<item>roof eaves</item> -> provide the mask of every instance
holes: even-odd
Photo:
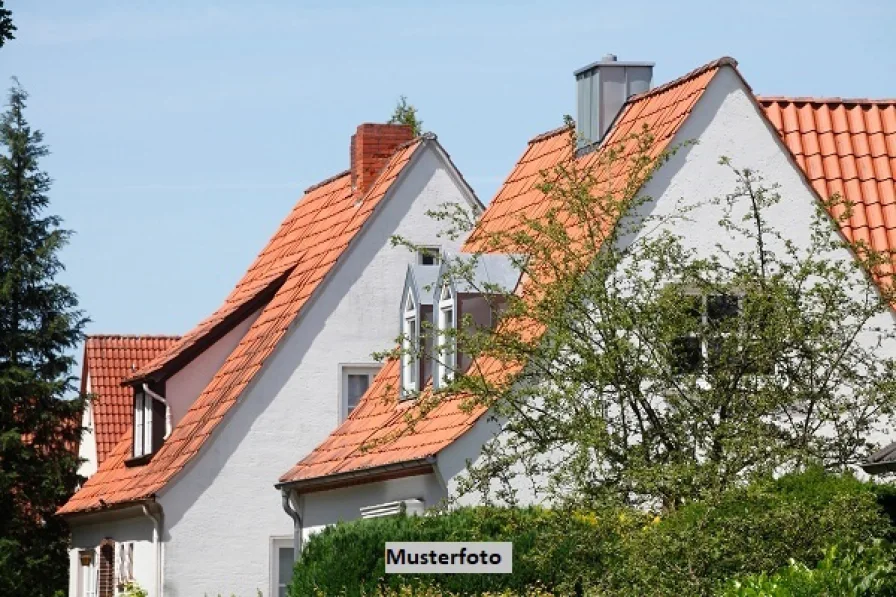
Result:
[[[434,471],[436,460],[435,456],[427,456],[422,458],[385,464],[373,467],[356,469],[332,473],[327,475],[292,481],[281,481],[274,486],[278,489],[289,489],[301,493],[311,493],[355,485],[429,473]]]

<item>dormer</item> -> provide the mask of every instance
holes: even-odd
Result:
[[[163,395],[164,389],[164,384],[157,384],[140,383],[133,386],[134,397],[132,412],[132,458],[126,463],[133,466],[142,464],[150,460],[153,454],[160,449],[171,430],[171,416],[169,406]]]
[[[444,386],[453,379],[456,370],[463,371],[470,365],[470,357],[457,348],[457,326],[463,324],[471,327],[464,332],[472,332],[476,329],[493,329],[506,303],[506,295],[514,291],[521,274],[514,256],[494,254],[460,254],[456,255],[444,254],[433,288],[432,301],[435,312],[433,319],[434,337],[432,341],[432,370],[433,390]]]
[[[432,335],[428,333],[432,326],[433,308],[432,289],[439,271],[439,265],[424,265],[416,264],[408,266],[404,288],[402,294],[400,324],[402,348],[401,353],[401,387],[400,394],[402,399],[410,398],[420,391],[431,375],[431,360],[428,355],[432,354]]]

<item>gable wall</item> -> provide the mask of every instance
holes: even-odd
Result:
[[[424,214],[447,201],[464,201],[454,181],[432,149],[424,146],[381,208],[330,279],[303,312],[256,380],[201,452],[174,483],[160,495],[166,518],[165,597],[225,594],[254,595],[257,588],[268,596],[270,539],[274,536],[292,537],[292,522],[281,508],[281,495],[273,486],[279,476],[324,439],[339,422],[339,363],[369,363],[372,352],[390,348],[399,332],[397,314],[406,266],[416,258],[406,248],[390,246],[389,237],[397,232],[415,242],[438,243],[436,235],[442,226]],[[448,242],[445,247],[457,250],[459,242]]]
[[[83,429],[79,446],[79,457],[84,461],[79,465],[78,474],[86,479],[95,473],[98,465],[97,460],[97,448],[95,431],[94,410],[93,400],[90,400],[86,405],[82,414],[82,418],[81,425]],[[87,372],[85,383],[85,392],[89,395],[91,391],[90,375]]]
[[[691,115],[683,125],[670,147],[692,140],[700,140],[697,144],[682,148],[645,187],[644,194],[656,200],[643,207],[654,215],[675,213],[679,202],[684,206],[700,203],[733,192],[737,184],[735,176],[729,168],[718,163],[721,156],[728,156],[737,168],[749,167],[764,177],[766,186],[778,184],[782,202],[765,213],[774,228],[799,246],[808,247],[812,219],[818,200],[772,129],[765,120],[738,76],[731,68],[722,68],[713,80]],[[716,242],[734,250],[752,248],[745,239],[731,237],[718,224],[721,214],[719,206],[705,206],[690,212],[688,221],[676,221],[672,231],[682,237],[684,246],[695,249],[700,257],[716,254]],[[465,460],[477,458],[484,439],[491,437],[495,426],[483,417],[474,428],[438,456],[438,467],[448,486],[449,494],[454,495]],[[518,476],[513,485],[523,503],[535,503],[539,499],[532,487],[532,479]],[[878,444],[888,442],[889,424],[881,420],[881,426],[868,438]],[[880,316],[869,325],[891,326],[895,323],[890,313]],[[868,284],[856,268],[854,289],[858,293]],[[844,249],[835,257],[854,267],[854,262],[850,253]],[[892,342],[881,347],[887,354],[896,355],[896,346]],[[479,496],[465,496],[460,503],[471,504],[479,502]],[[871,334],[860,336],[869,345],[874,341]],[[561,458],[558,452],[549,458]]]

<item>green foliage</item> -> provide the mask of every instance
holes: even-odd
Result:
[[[412,129],[413,133],[415,137],[422,134],[422,129],[423,121],[418,118],[416,107],[408,103],[406,96],[402,95],[399,100],[388,122],[390,124],[400,124],[409,125]]]
[[[3,47],[6,41],[14,39],[15,37],[13,33],[17,29],[13,23],[12,18],[12,14],[10,10],[4,8],[4,1],[0,0],[0,47]]]
[[[730,578],[775,571],[792,559],[814,566],[827,546],[834,544],[854,546],[883,537],[893,529],[878,505],[874,488],[847,475],[835,475],[816,469],[731,490],[658,517],[633,508],[603,507],[595,511],[491,508],[462,509],[424,517],[397,517],[338,524],[311,538],[296,568],[289,595],[296,597],[312,594],[357,596],[378,594],[377,590],[434,587],[445,594],[477,595],[487,591],[524,591],[537,588],[560,595],[588,594],[638,597],[655,595],[710,596]],[[386,541],[469,541],[502,540],[514,542],[514,572],[510,575],[423,575],[416,577],[384,574],[384,545]]]
[[[119,597],[148,597],[148,592],[137,583],[134,581],[129,581],[123,584]]]
[[[50,596],[67,585],[67,526],[54,514],[72,493],[78,481],[78,457],[74,448],[80,438],[80,416],[84,403],[82,399],[64,400],[65,393],[73,388],[71,351],[81,340],[85,320],[77,307],[77,299],[69,288],[53,281],[63,267],[57,256],[70,234],[60,228],[60,218],[44,214],[49,205],[50,177],[39,169],[39,160],[47,154],[40,131],[32,130],[23,116],[27,94],[17,85],[10,90],[8,109],[0,120],[0,464],[0,595],[23,595]]]
[[[792,559],[788,567],[771,574],[761,573],[730,582],[721,593],[722,597],[888,597],[896,595],[896,569],[893,562],[894,550],[877,543],[846,550],[831,547],[826,550],[823,558],[814,569]]]

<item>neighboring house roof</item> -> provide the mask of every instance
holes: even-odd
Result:
[[[431,458],[471,428],[486,411],[481,405],[465,413],[461,406],[464,398],[455,396],[439,400],[438,405],[412,426],[407,425],[407,415],[414,416],[417,401],[398,402],[399,368],[396,361],[384,366],[354,411],[323,443],[280,478],[280,483],[294,485],[299,492],[304,487],[323,488],[346,482],[352,472],[378,471],[387,467]],[[737,65],[733,59],[723,58],[703,66],[680,78],[629,99],[599,149],[580,159],[597,160],[609,147],[622,152],[617,162],[624,168],[636,148],[625,141],[645,125],[651,128],[654,139],[649,154],[657,156],[663,152],[720,68]],[[464,247],[464,251],[473,252],[481,247],[480,239],[489,232],[511,230],[521,225],[521,215],[534,219],[546,211],[544,195],[537,187],[543,173],[570,155],[569,129],[564,127],[534,138],[483,215]],[[477,365],[486,377],[512,376],[519,367],[507,366],[493,358],[484,358]],[[426,405],[431,387],[417,400]],[[624,177],[624,172],[615,170],[608,175]],[[327,485],[325,477],[334,481]]]
[[[122,385],[122,381],[173,345],[180,338],[175,336],[135,335],[89,335],[85,343],[81,391],[86,392],[88,374],[92,393],[93,429],[96,444],[97,466],[101,465],[105,459],[132,424],[133,389]]]
[[[837,193],[857,204],[851,217],[841,224],[841,232],[849,241],[865,240],[878,250],[896,250],[896,100],[856,100],[762,97],[757,100],[821,199]],[[383,368],[351,416],[318,447],[280,478],[281,484],[294,486],[298,491],[313,491],[349,482],[362,482],[365,474],[431,458],[471,428],[486,411],[481,407],[463,413],[461,397],[444,398],[437,408],[409,427],[406,422],[410,403],[398,403],[398,392],[385,389],[399,387],[399,366],[393,361]],[[484,240],[492,232],[507,232],[521,226],[520,215],[536,219],[549,209],[543,193],[537,188],[543,173],[570,156],[569,129],[564,127],[533,138],[466,242],[465,251],[489,250]],[[647,125],[656,139],[648,154],[655,156],[664,151],[720,68],[738,65],[732,58],[721,58],[675,80],[629,99],[598,150],[579,159],[593,160],[608,147],[619,147],[619,142]],[[515,371],[488,358],[481,365],[484,375],[512,375]],[[886,460],[896,470],[896,442],[873,457]],[[625,172],[614,170],[609,177],[625,180]],[[616,163],[625,167],[627,146]]]
[[[760,104],[820,197],[829,198],[837,194],[855,204],[851,216],[841,226],[841,232],[851,242],[864,241],[877,251],[896,250],[896,138],[896,99],[880,100],[830,98],[826,99],[771,97],[758,97]]]
[[[896,471],[896,441],[886,446],[869,457],[867,461],[860,465],[868,474],[879,474],[890,473]]]
[[[347,171],[309,188],[221,308],[187,335],[169,351],[145,367],[135,378],[156,376],[183,353],[195,350],[195,345],[209,342],[203,338],[236,312],[242,310],[247,315],[259,307],[263,310],[240,342],[149,463],[140,467],[125,467],[124,462],[129,457],[130,435],[117,446],[103,466],[59,512],[64,515],[150,499],[195,456],[246,388],[251,383],[315,291],[325,279],[404,170],[423,146],[430,144],[444,154],[434,135],[428,134],[401,145],[387,158],[384,166],[366,192],[353,192],[351,172]],[[246,306],[264,291],[272,296],[249,310]]]

